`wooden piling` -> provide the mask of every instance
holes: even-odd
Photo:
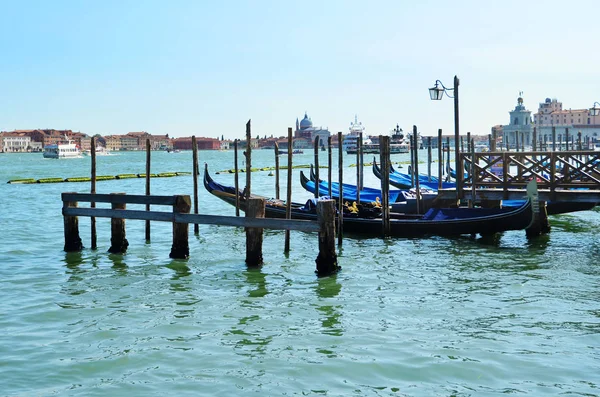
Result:
[[[432,156],[431,137],[428,137],[428,149],[427,153],[428,157],[428,182],[431,182],[431,172]]]
[[[124,254],[126,251],[129,244],[126,238],[126,234],[125,219],[121,218],[111,218],[111,245],[108,252],[116,254]],[[111,206],[113,210],[126,210],[126,203],[112,203]],[[111,193],[111,195],[125,195],[125,193]]]
[[[77,252],[83,249],[82,241],[79,234],[78,221],[78,216],[64,216],[64,239],[65,237],[64,251],[69,252]],[[63,209],[70,207],[77,207],[78,203],[73,201],[69,202],[63,200]]]
[[[335,249],[335,200],[322,200],[317,203],[317,214],[321,229],[318,235],[319,245],[319,253],[316,262],[316,272],[319,277],[326,276],[336,273],[341,269],[337,263],[337,255]]]
[[[251,145],[251,120],[248,120],[246,127],[246,149],[244,153],[245,157],[246,165],[246,178],[245,197],[249,199],[251,192]]]
[[[552,150],[553,152],[556,151],[556,127],[554,126],[552,126]]]
[[[198,193],[198,179],[199,171],[198,156],[198,152],[197,141],[195,135],[192,138],[193,160],[193,196],[194,214],[199,214]],[[199,234],[199,225],[194,223],[194,234],[197,235]]]
[[[275,196],[278,201],[280,198],[280,193],[279,176],[280,176],[279,172],[280,168],[279,159],[279,149],[278,144],[276,141],[274,146],[275,164]]]
[[[263,264],[262,248],[263,236],[263,228],[252,228],[248,227],[246,230],[246,265],[249,267],[257,267]],[[265,198],[250,198],[247,202],[246,218],[265,218]]]
[[[359,190],[362,190],[364,186],[364,159],[363,138],[363,134],[361,131],[359,134],[359,142],[360,140],[359,149],[359,180],[358,187],[359,185]],[[358,201],[357,199],[357,204],[360,200],[360,196]]]
[[[338,227],[337,231],[338,237],[338,246],[342,247],[343,233],[343,211],[344,207],[343,202],[343,137],[342,132],[338,132],[338,143],[339,147],[338,154],[338,171],[339,187],[338,210]]]
[[[91,137],[91,187],[90,194],[96,194],[96,148],[95,137]],[[97,247],[96,219],[97,218],[91,216],[91,249],[96,251]],[[93,200],[90,204],[90,208],[96,208],[96,204]]]
[[[490,146],[490,150],[491,152],[495,152],[497,148],[497,134],[496,130],[493,130],[492,133],[492,140]]]
[[[382,172],[381,179],[381,203],[382,225],[382,232],[384,238],[390,235],[390,222],[389,199],[389,186],[390,164],[390,137],[386,136],[380,135],[379,139],[380,153],[380,163]]]
[[[450,167],[450,138],[448,137],[446,138],[447,152],[447,160],[446,164],[447,168],[446,170],[447,174],[447,181],[450,181],[451,176],[449,171]]]
[[[146,139],[146,196],[150,196],[150,139]],[[146,221],[145,229],[146,233],[146,242],[150,242],[150,221]],[[146,211],[150,211],[150,204],[146,204]],[[197,180],[195,180],[196,186],[195,192],[197,193],[198,189]],[[194,141],[195,137],[192,137],[192,142]]]
[[[470,149],[471,158],[470,175],[472,183],[472,187],[471,194],[472,198],[469,202],[469,207],[473,208],[476,200],[476,184],[477,178],[476,180],[475,158],[475,148],[474,139],[471,140],[471,146],[470,144],[471,150]]]
[[[418,154],[418,137],[417,126],[413,124],[413,134],[412,139],[414,143],[415,147],[414,155],[415,165],[413,169],[414,177],[415,181],[416,197],[416,213],[420,215],[422,206],[421,199],[420,184],[419,177]]]
[[[189,256],[189,223],[181,223],[173,222],[173,241],[171,251],[169,257],[175,259],[187,259]],[[173,207],[173,213],[189,214],[191,208],[190,195],[176,195],[175,204]]]
[[[518,152],[519,152],[519,133],[520,132],[516,131],[515,136],[515,151]]]
[[[533,128],[532,143],[532,147],[533,151],[537,151],[537,127],[534,126]]]
[[[239,180],[238,157],[238,139],[234,139],[234,183],[236,195],[235,207],[236,209],[235,213],[239,218],[240,214],[240,203],[239,184]]]
[[[319,199],[319,186],[320,182],[319,167],[319,144],[320,138],[317,134],[315,137],[314,144],[314,153],[315,175],[315,179],[316,177],[315,186],[314,197]]]
[[[442,184],[443,178],[442,180],[443,172],[443,152],[442,148],[443,144],[442,133],[442,129],[438,129],[438,190],[442,189]]]
[[[332,140],[331,136],[329,136],[327,141],[328,145],[328,197],[332,199],[332,145]]]
[[[288,161],[287,184],[286,207],[286,219],[291,219],[291,212],[292,190],[292,152],[293,144],[292,133],[292,129],[290,126],[288,129]],[[284,252],[287,253],[290,251],[290,231],[286,229],[285,234]]]

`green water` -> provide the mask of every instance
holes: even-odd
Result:
[[[247,270],[244,262],[245,236],[243,230],[201,225],[199,236],[190,235],[190,260],[169,260],[172,231],[168,223],[152,223],[152,243],[144,243],[144,221],[127,221],[129,250],[125,256],[106,253],[110,243],[110,220],[97,219],[98,250],[91,251],[89,219],[80,218],[80,232],[86,248],[80,253],[64,253],[60,192],[89,192],[89,183],[19,185],[5,184],[9,179],[89,176],[90,159],[46,160],[39,154],[0,154],[0,396],[133,396],[178,395],[200,396],[273,395],[379,396],[600,395],[600,281],[598,228],[600,215],[596,210],[552,217],[552,233],[528,242],[523,231],[508,232],[491,240],[466,238],[392,239],[345,239],[338,260],[343,269],[337,276],[319,279],[314,275],[317,235],[292,232],[292,252],[284,256],[284,232],[266,231],[263,252],[265,264],[260,270]],[[145,172],[145,153],[127,153],[98,158],[98,176]],[[153,153],[152,172],[191,171],[191,152]],[[200,162],[207,162],[217,181],[233,185],[233,175],[213,173],[233,167],[233,152],[200,152]],[[152,179],[153,194],[192,194],[192,176]],[[122,192],[144,194],[144,179],[97,182],[98,193]],[[201,213],[233,215],[234,209],[200,189]],[[262,172],[252,174],[254,192],[274,197],[274,177]],[[274,165],[272,151],[253,151],[253,168]],[[299,170],[293,170],[295,202],[311,197],[299,185]],[[293,156],[296,164],[311,164],[312,154]],[[364,183],[376,187],[377,180],[366,169]],[[355,180],[355,168],[348,168],[344,176],[350,184]],[[285,191],[286,171],[281,172],[281,190]],[[355,163],[353,156],[346,156],[345,164]]]

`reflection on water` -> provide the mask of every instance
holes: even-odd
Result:
[[[317,306],[317,309],[322,316],[321,321],[322,329],[322,333],[333,336],[343,336],[343,328],[340,320],[341,314],[338,310],[343,307],[341,304],[324,304]],[[315,290],[320,299],[319,302],[333,303],[331,299],[336,298],[339,294],[341,290],[341,284],[337,282],[337,275],[318,279],[315,285]],[[328,355],[333,354],[330,351]]]
[[[169,284],[171,292],[174,294],[175,298],[176,307],[173,314],[175,318],[184,318],[192,316],[195,310],[194,306],[201,301],[194,293],[192,282],[192,273],[186,261],[176,260],[172,260],[166,267],[174,271]]]
[[[243,272],[246,279],[246,282],[249,287],[248,292],[248,296],[251,298],[261,298],[267,295],[269,292],[267,289],[266,277],[260,268],[249,268]],[[251,301],[244,301],[249,303]]]

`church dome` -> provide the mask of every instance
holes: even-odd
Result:
[[[305,115],[303,119],[301,120],[300,125],[300,129],[302,130],[313,127],[313,124],[311,120],[307,115],[307,113],[305,113]]]

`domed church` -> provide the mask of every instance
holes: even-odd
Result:
[[[314,141],[316,136],[319,136],[320,140],[320,146],[327,146],[327,143],[330,133],[327,128],[319,127],[314,127],[311,119],[305,111],[304,118],[300,121],[296,118],[296,128],[294,136],[295,137],[294,148],[309,148],[314,147]]]

